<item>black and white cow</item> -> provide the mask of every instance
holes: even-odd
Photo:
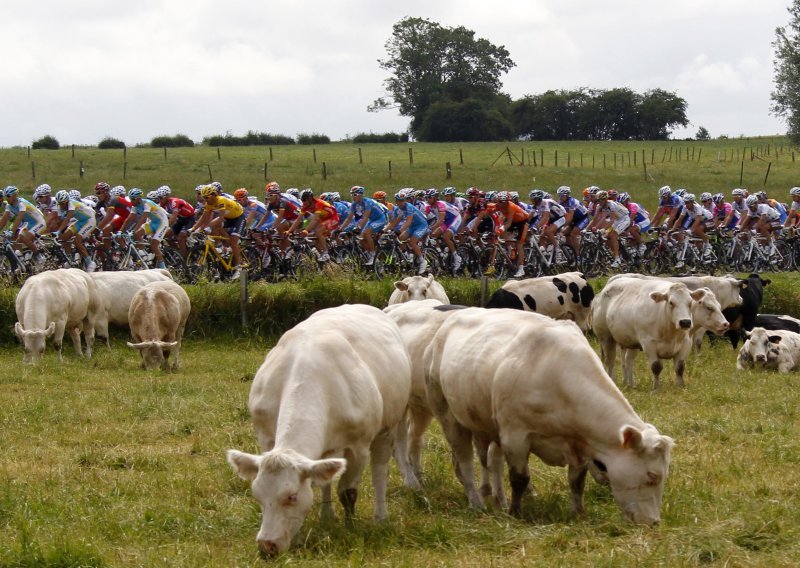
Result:
[[[734,349],[736,349],[740,340],[744,341],[743,331],[751,331],[756,325],[756,318],[763,299],[764,287],[771,283],[769,279],[763,279],[757,274],[751,274],[745,279],[740,280],[746,284],[739,290],[743,303],[739,306],[725,308],[722,313],[730,324],[729,331],[725,333],[729,338]]]
[[[585,334],[588,328],[588,318],[592,301],[594,297],[594,291],[581,272],[569,272],[558,275],[519,280],[510,280],[494,293],[487,304],[486,308],[509,308],[535,312],[556,319],[573,320]]]
[[[761,327],[767,330],[778,330],[789,331],[800,334],[800,319],[785,315],[767,314],[757,314],[755,321],[755,327]]]

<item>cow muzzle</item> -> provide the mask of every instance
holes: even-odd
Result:
[[[692,326],[692,320],[690,319],[680,319],[679,324],[680,328],[685,329],[690,329]]]

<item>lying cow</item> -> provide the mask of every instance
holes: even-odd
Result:
[[[488,308],[510,308],[536,312],[557,319],[567,319],[575,321],[582,331],[586,332],[588,328],[587,322],[594,293],[591,286],[580,272],[569,272],[561,275],[509,281],[493,294],[486,306]]]
[[[239,476],[252,482],[253,493],[261,506],[262,520],[256,541],[264,553],[273,554],[285,551],[311,508],[313,499],[312,483],[322,485],[321,516],[333,516],[330,482],[341,473],[337,492],[349,521],[354,514],[359,480],[370,456],[375,500],[375,520],[387,519],[386,490],[395,427],[404,415],[408,402],[411,380],[409,356],[396,324],[378,308],[362,305],[344,305],[317,312],[285,333],[267,355],[252,384],[248,405],[262,454],[251,454],[229,449],[228,461]]]
[[[719,335],[728,329],[728,324],[723,317],[718,303],[711,292],[704,288],[690,292],[684,283],[650,279],[617,277],[610,280],[594,301],[592,308],[592,327],[600,342],[603,361],[607,372],[613,379],[617,344],[623,351],[623,362],[624,380],[628,386],[634,387],[633,370],[637,350],[642,350],[648,359],[654,379],[654,389],[659,389],[659,377],[663,366],[661,360],[671,358],[674,362],[677,386],[683,387],[685,361],[692,347],[691,332],[695,325],[710,329]]]
[[[412,301],[430,299],[438,300],[444,304],[449,304],[450,302],[446,292],[441,284],[435,280],[433,274],[426,276],[421,276],[417,275],[404,278],[403,280],[394,282],[394,289],[389,300],[388,305],[392,305]]]
[[[22,362],[33,364],[38,363],[44,351],[47,337],[54,336],[53,344],[59,361],[62,361],[62,343],[65,330],[69,333],[76,353],[82,357],[81,331],[83,332],[86,344],[85,357],[91,358],[94,339],[94,324],[96,315],[99,308],[95,283],[87,273],[78,269],[58,269],[40,273],[27,279],[18,293],[15,302],[16,313],[18,321],[15,325],[15,332],[23,344],[25,352]]]
[[[723,314],[730,325],[730,329],[726,334],[729,338],[734,349],[736,349],[744,331],[751,331],[756,326],[756,317],[763,301],[764,288],[772,282],[768,279],[763,279],[757,274],[750,274],[747,278],[741,280],[745,285],[741,291],[743,302],[741,306],[723,309]]]
[[[474,488],[471,439],[499,445],[507,461],[512,491],[511,514],[520,514],[522,496],[529,483],[528,456],[533,452],[548,465],[567,466],[574,513],[582,514],[585,479],[590,462],[607,476],[613,496],[628,520],[649,526],[659,522],[664,483],[668,475],[672,440],[641,420],[602,367],[599,358],[575,324],[517,310],[487,310],[468,308],[454,312],[442,323],[425,354],[429,402],[457,459],[464,488],[472,507],[483,508],[482,496]]]
[[[90,275],[95,281],[99,302],[99,308],[95,322],[95,332],[97,340],[110,346],[108,330],[109,324],[124,326],[129,326],[129,308],[134,295],[144,286],[151,282],[172,280],[170,273],[164,269],[151,269],[135,271],[106,271],[94,272]]]
[[[128,317],[134,342],[127,342],[128,346],[139,351],[142,359],[141,367],[148,370],[160,367],[164,370],[170,370],[169,355],[173,355],[172,369],[177,370],[180,365],[180,348],[186,322],[191,309],[189,297],[181,286],[171,280],[152,282],[142,287],[133,297],[130,304]]]
[[[760,327],[769,330],[779,330],[790,331],[796,333],[800,333],[800,319],[795,318],[787,315],[765,314],[758,314],[755,319],[754,324],[755,327]]]
[[[737,359],[737,369],[742,370],[751,369],[755,366],[760,366],[769,369],[776,369],[783,374],[800,368],[800,334],[791,331],[777,330],[768,330],[756,326],[751,332],[745,332],[746,340],[739,352]]]

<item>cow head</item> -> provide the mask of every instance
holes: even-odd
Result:
[[[168,359],[171,349],[177,345],[177,342],[168,342],[152,340],[136,343],[126,342],[129,347],[139,350],[142,360],[141,367],[146,370],[151,370],[160,367],[166,371],[168,368]]]
[[[651,526],[659,524],[664,483],[668,476],[671,452],[674,442],[670,437],[662,435],[649,423],[643,430],[631,425],[624,425],[620,430],[619,446],[611,449],[608,455],[595,457],[593,464],[606,476],[615,500],[627,519],[632,522]]]
[[[749,332],[745,331],[745,336],[747,339],[741,349],[757,364],[761,365],[765,365],[769,362],[777,360],[780,347],[781,335],[770,335],[766,329],[758,327]]]
[[[55,323],[51,322],[47,329],[43,330],[39,329],[25,330],[18,321],[15,325],[15,332],[24,346],[23,364],[35,364],[39,362],[44,352],[46,345],[46,339],[54,333],[55,327]]]
[[[687,287],[681,283],[676,283],[671,285],[667,292],[650,292],[650,298],[657,303],[664,303],[664,307],[669,320],[675,328],[687,331],[691,329],[693,324],[692,317],[692,307],[693,299]]]
[[[313,503],[312,483],[323,485],[329,483],[346,468],[345,459],[333,459],[312,460],[291,450],[273,450],[260,455],[254,455],[228,449],[227,459],[232,468],[241,478],[251,482],[252,491],[262,510],[262,521],[257,537],[258,546],[263,553],[272,555],[280,553],[288,549],[292,539],[299,530]]]
[[[431,274],[427,277],[416,275],[394,283],[395,288],[405,293],[406,297],[404,301],[410,301],[423,300],[427,299],[427,292],[429,288],[434,280],[434,276]]]
[[[710,330],[718,336],[724,333],[729,329],[729,324],[722,313],[720,304],[714,294],[707,288],[701,288],[692,292],[691,296],[693,300],[692,309],[692,314],[694,325],[703,327]]]

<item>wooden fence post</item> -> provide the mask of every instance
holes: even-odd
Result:
[[[32,178],[33,179],[35,180],[36,176],[35,175],[35,164],[32,160],[31,162],[31,166]]]
[[[84,175],[84,171],[83,162],[82,159],[79,163],[79,177],[82,179]]]
[[[460,147],[459,151],[460,163],[460,165],[462,165],[464,164],[463,155],[463,151]]]
[[[571,163],[571,157],[570,152],[567,152],[567,168],[569,168]]]
[[[362,150],[359,146],[358,150],[359,160],[359,164],[363,164],[363,159]]]
[[[743,182],[743,174],[744,162],[744,158],[741,163],[740,176],[740,180],[739,185],[741,186]]]
[[[271,147],[269,147],[269,160],[270,162],[273,161],[273,148]]]
[[[207,164],[208,171],[209,177],[209,183],[213,181],[213,177],[211,167],[210,169],[210,164]]]
[[[165,145],[163,148],[164,160],[167,161],[167,148]]]
[[[446,165],[446,179],[451,179],[451,174],[452,174],[451,170],[451,166],[450,162],[446,162],[445,167]]]
[[[73,160],[75,156],[75,144],[72,144],[71,147],[71,156]]]
[[[766,186],[767,180],[770,172],[771,166],[771,162],[769,162],[768,165],[763,185]]]
[[[218,160],[221,160],[221,154],[220,147],[217,147]]]
[[[127,159],[127,146],[124,146],[123,149],[123,160],[126,161]]]
[[[389,178],[391,179],[392,177],[392,162],[393,161],[389,160],[388,165]]]
[[[543,150],[544,149],[540,149],[540,166],[544,167]]]
[[[410,165],[413,165],[413,149],[409,147],[408,150],[409,157],[409,161]]]
[[[555,150],[554,153],[554,167],[557,168],[558,166],[558,150]]]
[[[327,167],[326,162],[323,162],[322,165],[322,173],[323,179],[327,179]]]
[[[317,164],[316,150],[314,149],[316,148],[312,149],[312,157],[313,163]]]

